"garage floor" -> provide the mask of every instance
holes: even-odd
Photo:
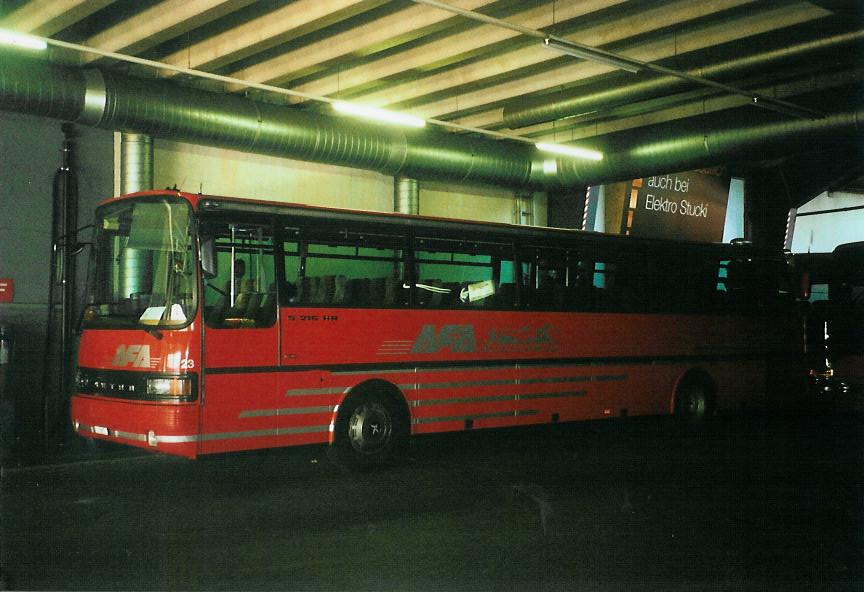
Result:
[[[105,447],[54,464],[2,470],[2,586],[7,589],[366,590],[863,590],[864,581],[864,423],[831,417],[769,421],[738,416],[720,419],[702,434],[678,433],[664,420],[628,420],[512,431],[476,432],[416,439],[411,462],[381,473],[347,474],[328,463],[325,450],[317,447],[266,451],[188,461]]]

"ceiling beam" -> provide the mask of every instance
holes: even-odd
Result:
[[[164,0],[157,4],[87,39],[83,45],[113,52],[121,51],[134,55],[232,12],[250,4],[255,0]],[[83,57],[84,64],[97,60],[99,56],[90,54]]]
[[[166,56],[160,61],[175,66],[196,69],[217,69],[242,59],[335,23],[382,4],[386,0],[296,0],[276,10],[267,13]],[[174,75],[166,72],[165,76]]]
[[[451,13],[422,6],[410,6],[369,23],[340,33],[251,66],[232,72],[231,77],[254,82],[265,82],[271,84],[282,84],[298,76],[306,70],[331,60],[344,56],[354,54],[365,48],[397,38],[454,17]],[[463,8],[474,10],[493,3],[493,0],[459,0],[453,3]]]
[[[540,41],[529,46],[501,50],[484,59],[473,62],[469,65],[431,74],[423,78],[389,86],[384,90],[359,95],[358,100],[374,106],[392,105],[488,79],[506,73],[538,65],[560,57],[545,49]],[[594,46],[601,46],[652,31],[658,28],[686,22],[715,12],[753,3],[755,0],[719,0],[709,3],[694,3],[690,0],[678,0],[672,3],[656,6],[628,19],[626,23],[616,20],[586,27],[568,36]],[[442,100],[452,105],[463,105],[464,93]],[[608,65],[597,72],[607,72],[613,70]],[[445,107],[438,114],[448,113],[453,108]],[[580,63],[573,60],[565,60],[569,62]]]
[[[794,8],[782,7],[738,19],[733,27],[723,23],[712,24],[632,47],[625,55],[645,61],[654,61],[697,50],[717,43],[744,38],[814,20],[826,16],[827,12],[806,2],[798,2]],[[526,76],[490,87],[465,92],[451,91],[451,96],[411,107],[410,112],[422,117],[431,116],[444,118],[449,114],[503,102],[527,94],[553,88],[615,70],[613,67],[595,62],[582,61],[532,75]],[[533,66],[550,59],[549,52],[540,46],[479,62],[459,69],[441,73],[413,83],[389,87],[387,93],[377,93],[357,99],[376,106],[390,105],[436,92],[448,90],[457,85],[477,82],[490,72],[500,72]],[[665,7],[677,6],[679,13],[645,13],[633,26],[601,26],[599,31],[586,31],[580,38],[600,41],[593,46],[621,40],[631,35],[654,30],[660,20],[669,23],[683,23],[699,16],[692,11],[707,5],[700,3],[694,4],[688,1]],[[731,8],[739,0],[726,0]],[[715,7],[724,3],[714,2]]]
[[[519,36],[518,32],[489,24],[483,25],[383,58],[329,75],[294,87],[297,90],[311,94],[330,96],[410,70],[422,71],[455,60],[461,55],[487,47]],[[622,3],[627,0],[585,0],[587,1],[562,3],[554,12],[548,5],[531,8],[508,17],[512,21],[518,21],[522,26],[543,29]]]
[[[113,2],[115,0],[33,0],[26,3],[0,21],[0,27],[10,29],[18,32],[49,36],[58,32],[89,16]]]

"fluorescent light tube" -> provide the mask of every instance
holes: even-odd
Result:
[[[382,122],[421,128],[425,126],[426,122],[422,119],[414,116],[348,102],[337,101],[332,103],[334,110],[341,113],[371,119]]]
[[[575,57],[600,63],[619,69],[634,73],[638,73],[642,68],[638,63],[612,55],[605,51],[588,48],[584,48],[547,38],[544,41],[544,47]]]
[[[535,144],[536,148],[542,151],[584,159],[599,161],[603,160],[603,154],[598,151],[572,146],[541,142]]]
[[[47,49],[47,44],[46,42],[28,35],[22,34],[7,30],[0,29],[0,44],[13,45],[30,49],[41,50]]]

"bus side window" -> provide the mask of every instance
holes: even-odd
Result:
[[[404,251],[401,247],[402,237],[361,232],[339,227],[287,229],[288,236],[301,237],[299,241],[286,242],[284,246],[287,303],[292,306],[336,307],[355,308],[371,307],[380,308],[400,308],[407,305],[407,290],[403,288]]]
[[[617,270],[617,264],[612,262],[599,261],[595,261],[592,277],[592,285],[596,291],[598,309],[605,311],[615,311],[620,310],[621,306],[620,301],[616,292],[617,286],[616,282]]]
[[[461,251],[416,251],[415,258],[418,280],[415,285],[415,300],[419,305],[434,308],[460,308],[466,306],[485,306],[498,289],[493,280],[492,257],[488,255],[475,255]]]
[[[205,281],[204,318],[209,326],[219,328],[263,327],[273,325],[276,317],[276,297],[275,266],[272,239],[269,228],[263,225],[226,223],[213,225],[208,231],[214,236],[218,275]]]
[[[512,309],[516,302],[516,285],[515,268],[509,249],[500,244],[473,243],[457,240],[418,237],[416,242],[417,249],[414,254],[415,278],[413,297],[414,305],[420,308],[465,308]]]
[[[498,286],[498,290],[492,302],[497,309],[511,309],[516,306],[517,292],[516,283],[515,264],[513,260],[508,259],[499,261]]]

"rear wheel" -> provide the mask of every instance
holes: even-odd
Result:
[[[711,391],[703,381],[697,380],[688,380],[681,385],[676,393],[675,410],[675,416],[679,424],[686,427],[699,427],[704,425],[712,413],[712,402]]]
[[[335,459],[340,465],[357,470],[362,470],[389,465],[402,458],[407,444],[408,434],[408,421],[405,413],[391,396],[375,391],[353,395],[343,405],[336,420],[334,445]]]

